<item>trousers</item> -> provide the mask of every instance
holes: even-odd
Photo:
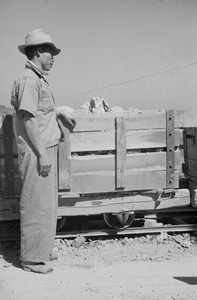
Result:
[[[46,178],[39,175],[39,170],[38,159],[33,151],[23,153],[19,155],[19,166],[22,182],[23,184],[20,201],[20,221],[21,243],[21,253],[20,257],[21,261],[42,262],[48,262],[54,245],[55,233],[56,235],[57,215],[58,200],[57,189],[57,145],[46,149],[49,160],[51,164],[51,169],[49,174]]]

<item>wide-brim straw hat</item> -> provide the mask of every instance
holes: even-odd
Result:
[[[25,52],[25,48],[33,46],[42,45],[46,44],[51,46],[53,49],[53,55],[56,55],[60,53],[61,49],[58,49],[54,44],[52,41],[52,40],[51,36],[49,32],[43,29],[38,29],[34,30],[29,33],[28,34],[25,39],[25,44],[21,45],[18,46],[19,51],[23,54],[27,54]]]

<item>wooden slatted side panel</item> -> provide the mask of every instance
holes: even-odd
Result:
[[[71,165],[72,183],[71,192],[76,193],[84,193],[105,192],[116,191],[115,178],[116,163],[114,155],[110,155],[97,155],[75,156],[71,158]],[[151,153],[130,153],[126,155],[125,176],[125,182],[124,191],[129,190],[135,190],[155,188],[164,188],[166,183],[166,152],[153,152]],[[178,177],[180,151],[175,151],[175,186],[178,187],[179,175]]]
[[[62,172],[60,180],[64,181],[66,177],[65,171],[67,167],[71,175],[69,190],[72,193],[84,194],[87,193],[101,193],[118,191],[120,189],[125,191],[132,190],[138,190],[160,188],[166,188],[167,169],[166,152],[167,147],[166,136],[166,113],[161,112],[151,119],[157,119],[156,127],[159,122],[165,124],[163,128],[158,128],[154,129],[152,123],[152,128],[140,129],[131,129],[130,119],[122,115],[101,114],[102,116],[93,115],[82,118],[78,122],[82,121],[81,127],[84,131],[77,129],[69,135],[70,145],[70,149],[68,155],[63,147],[60,147],[59,162],[59,167]],[[171,187],[179,188],[180,151],[175,151],[175,164],[173,168],[174,174],[173,176],[174,180]],[[173,148],[179,149],[182,131],[178,128],[173,131]],[[150,115],[145,117],[146,123],[141,119],[143,125],[151,122]],[[59,179],[59,187],[62,189],[66,188]],[[98,119],[100,122],[100,129],[98,126]],[[88,124],[88,128],[84,126]],[[64,151],[63,155],[60,151]],[[139,122],[136,121],[139,126]]]

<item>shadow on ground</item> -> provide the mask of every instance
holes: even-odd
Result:
[[[175,279],[181,281],[190,285],[197,285],[197,277],[172,277]]]

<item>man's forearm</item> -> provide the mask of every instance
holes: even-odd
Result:
[[[69,112],[65,109],[59,108],[57,106],[56,111],[57,118],[60,117],[64,118],[65,121],[70,125],[72,126],[70,127],[75,127],[76,125],[76,121],[74,113]]]

